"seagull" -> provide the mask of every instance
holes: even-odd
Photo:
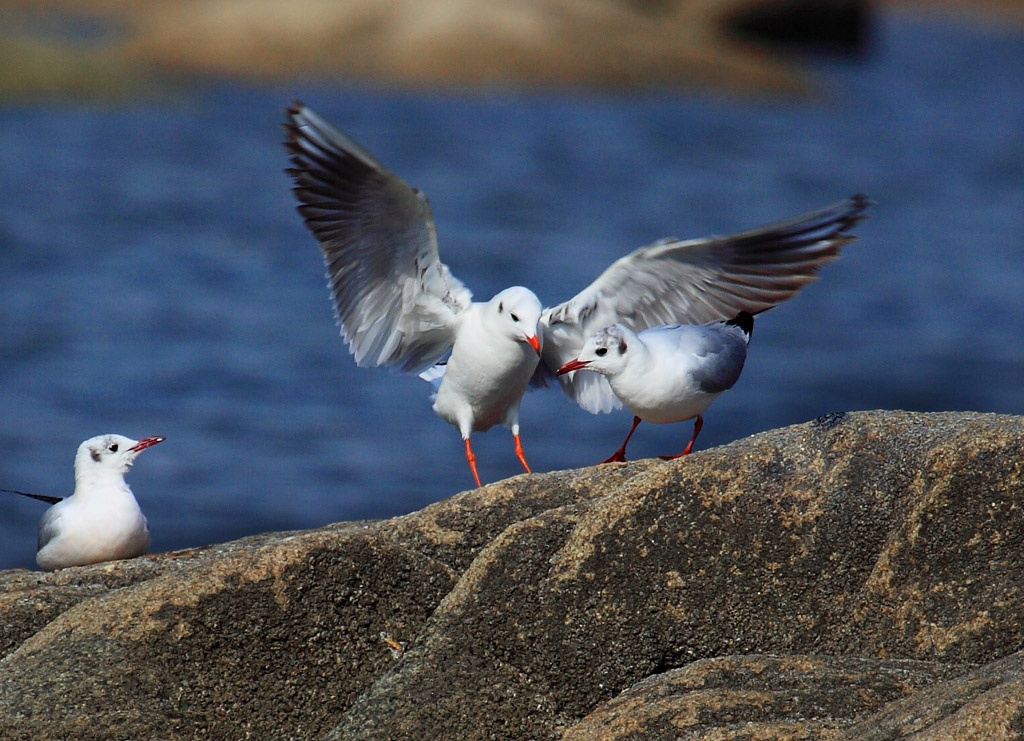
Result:
[[[695,419],[694,431],[684,450],[675,456],[659,456],[666,461],[689,455],[703,424],[702,414],[717,397],[736,383],[742,371],[753,326],[753,316],[741,311],[734,319],[700,325],[686,324],[659,325],[635,334],[621,324],[613,324],[594,333],[584,344],[577,358],[558,368],[557,375],[578,371],[592,371],[605,377],[616,396],[634,415],[632,426],[620,448],[602,463],[624,462],[627,444],[641,420],[662,424]]]
[[[132,558],[146,553],[151,545],[148,524],[124,478],[139,452],[166,439],[161,436],[148,437],[137,441],[115,433],[91,438],[80,445],[75,456],[75,491],[66,499],[28,495],[56,502],[43,514],[38,529],[38,548],[36,560],[39,567],[47,571],[113,560]]]
[[[847,233],[873,202],[859,194],[821,210],[761,228],[724,237],[690,240],[664,239],[620,258],[572,299],[546,309],[530,289],[514,285],[485,302],[474,302],[471,291],[440,261],[436,227],[426,195],[394,175],[368,151],[301,102],[296,101],[286,110],[286,145],[298,210],[322,250],[339,329],[358,367],[388,366],[420,375],[437,386],[432,409],[460,431],[474,481],[481,486],[469,436],[500,423],[512,431],[516,456],[529,473],[519,434],[519,412],[523,394],[529,386],[546,386],[565,363],[577,357],[588,336],[617,322],[634,332],[669,323],[701,324],[735,317],[740,311],[755,315],[789,298],[817,277],[819,267],[837,258],[841,247],[855,238]],[[598,373],[572,373],[557,378],[564,392],[592,414],[621,407],[606,378]]]

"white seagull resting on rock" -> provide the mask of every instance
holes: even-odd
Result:
[[[635,334],[621,324],[614,324],[593,334],[585,343],[577,358],[566,363],[557,371],[558,375],[587,370],[603,375],[622,404],[635,415],[632,426],[620,448],[603,463],[625,461],[626,446],[641,420],[662,424],[695,419],[694,431],[685,449],[675,456],[661,456],[664,461],[689,455],[703,424],[702,414],[715,398],[735,384],[742,371],[753,326],[753,318],[748,312],[742,312],[728,322],[718,321],[702,325],[683,324],[663,325],[647,329]]]
[[[518,286],[505,289],[486,302],[473,302],[471,293],[439,259],[436,228],[426,196],[390,172],[366,150],[299,101],[287,109],[286,140],[298,209],[323,251],[340,330],[358,366],[393,366],[439,383],[433,407],[437,414],[460,430],[475,482],[480,484],[469,436],[501,422],[512,431],[517,457],[529,472],[519,437],[519,409],[523,393],[530,384],[543,385],[562,365],[578,356],[588,336],[617,322],[636,332],[671,322],[698,324],[734,318],[740,311],[754,315],[784,301],[817,277],[818,268],[838,257],[840,247],[855,238],[845,233],[862,218],[871,201],[860,195],[790,220],[730,236],[684,241],[665,239],[618,259],[587,287],[567,302],[545,309],[531,290]],[[589,412],[606,412],[621,406],[603,374],[576,373],[559,378],[566,393]]]
[[[107,561],[130,558],[145,554],[150,546],[150,536],[146,519],[124,477],[140,451],[165,440],[160,436],[148,437],[138,441],[117,434],[109,434],[88,439],[79,446],[74,463],[75,491],[70,497],[58,501],[45,512],[39,523],[37,565],[46,571]]]

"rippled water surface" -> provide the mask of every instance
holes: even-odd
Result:
[[[825,95],[811,102],[764,103],[677,93],[606,96],[507,93],[484,96],[405,94],[309,85],[299,89],[208,88],[187,96],[110,106],[7,106],[0,118],[0,486],[65,496],[72,490],[72,458],[79,441],[96,434],[165,435],[167,442],[142,454],[129,479],[150,520],[155,550],[181,548],[263,531],[405,513],[472,484],[457,431],[432,415],[428,386],[418,379],[355,367],[334,327],[318,250],[293,209],[279,127],[284,103],[301,96],[431,197],[446,263],[481,299],[510,284],[529,284],[548,305],[567,299],[621,254],[661,237],[726,233],[808,210],[862,190],[879,202],[854,245],[799,297],[760,318],[743,378],[708,410],[698,449],[839,410],[890,408],[1024,413],[1024,46],[1018,34],[904,18],[884,23],[872,54],[863,63],[818,63]],[[584,466],[611,454],[629,427],[629,412],[593,418],[550,389],[527,395],[522,412],[524,446],[535,471]],[[36,524],[45,504],[4,494],[0,501],[0,567],[32,566]],[[473,438],[481,474],[489,482],[520,472],[507,431],[499,428]],[[640,427],[630,449],[632,458],[679,451],[691,431],[684,425]]]

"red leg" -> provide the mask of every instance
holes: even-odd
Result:
[[[466,454],[467,460],[469,463],[475,481],[478,488],[482,485],[476,467],[476,458],[471,449],[469,437],[465,439]]]
[[[620,462],[626,462],[625,454],[627,445],[631,437],[641,420],[638,416],[635,416],[630,430],[620,448],[610,457],[601,463]]]
[[[532,472],[524,456],[519,434],[514,434],[515,451],[517,456],[527,473],[532,473]]]
[[[695,422],[693,434],[685,449],[679,454],[672,456],[659,456],[663,460],[673,460],[690,454],[695,441],[702,428],[702,415],[697,415]]]

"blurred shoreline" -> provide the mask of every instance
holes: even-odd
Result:
[[[888,0],[870,5],[864,0],[633,0],[395,0],[308,0],[298,3],[287,0],[156,0],[142,4],[129,0],[0,0],[0,99],[120,97],[148,93],[209,78],[235,79],[253,83],[278,83],[301,79],[319,79],[345,84],[381,84],[396,88],[431,87],[444,89],[539,88],[630,89],[655,87],[709,89],[742,95],[795,96],[814,91],[814,78],[799,55],[777,44],[763,43],[730,32],[730,20],[752,8],[770,7],[798,15],[816,7],[816,16],[805,22],[815,29],[834,20],[855,47],[870,35],[871,15],[898,9],[942,13],[974,21],[982,19],[1024,28],[1024,4],[1016,0]],[[785,27],[801,22],[784,15],[780,23]]]

